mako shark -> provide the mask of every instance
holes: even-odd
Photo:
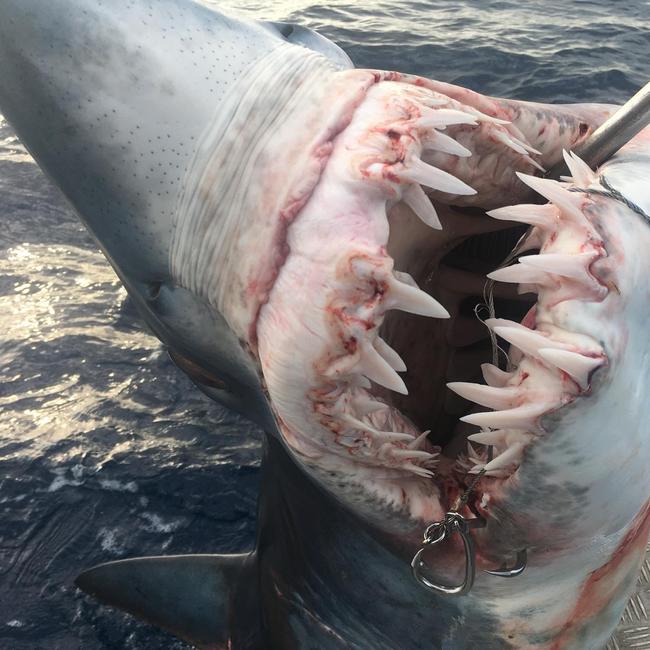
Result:
[[[650,271],[650,135],[645,131],[597,170],[570,152],[615,110],[605,105],[546,105],[490,98],[460,87],[396,72],[356,69],[340,48],[304,27],[239,20],[187,0],[0,0],[0,108],[41,167],[63,191],[99,244],[146,320],[182,368],[214,399],[247,415],[267,431],[257,545],[251,553],[133,559],[106,564],[83,573],[76,583],[85,591],[204,648],[303,648],[587,649],[604,647],[634,586],[650,530],[650,441],[648,430]],[[571,175],[558,182],[541,177],[564,153]],[[477,570],[469,590],[469,563]]]

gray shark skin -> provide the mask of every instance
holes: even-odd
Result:
[[[460,88],[395,72],[356,70],[340,48],[304,27],[237,20],[187,0],[0,0],[0,108],[35,159],[67,196],[111,263],[148,325],[203,392],[261,425],[267,431],[256,548],[247,554],[139,558],[101,565],[79,575],[79,588],[203,648],[286,648],[595,649],[605,645],[632,591],[650,530],[648,408],[648,260],[637,252],[650,246],[650,135],[646,130],[598,171],[566,154],[571,177],[562,184],[538,178],[608,117],[613,107],[594,105],[554,106],[494,99]],[[507,364],[481,366],[485,383],[449,382],[450,390],[488,410],[465,408],[464,424],[451,423],[441,404],[464,292],[445,293],[435,279],[444,255],[471,237],[509,230],[513,221],[530,227],[516,251],[540,251],[490,274],[489,279],[534,293],[522,324],[497,317],[485,321],[494,335],[512,345]],[[443,596],[421,588],[409,567],[427,525],[452,508],[477,472],[481,476],[461,513],[485,518],[486,526],[473,531],[478,570],[475,588],[464,596]],[[453,536],[426,556],[427,573],[438,582],[454,584],[464,569],[461,540]],[[526,548],[529,566],[510,580],[487,574]]]

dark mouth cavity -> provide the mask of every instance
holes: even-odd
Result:
[[[442,448],[446,456],[453,458],[466,449],[466,435],[476,432],[477,427],[459,422],[459,418],[469,413],[478,406],[447,390],[446,383],[454,381],[482,383],[481,363],[493,363],[505,370],[507,345],[496,353],[488,328],[481,322],[490,316],[491,308],[502,318],[520,322],[535,303],[533,294],[518,295],[515,287],[509,285],[496,287],[486,278],[486,274],[498,268],[508,259],[528,227],[523,224],[506,229],[467,236],[442,257],[436,269],[428,269],[425,277],[415,277],[416,282],[445,306],[452,316],[449,320],[430,319],[399,312],[388,312],[381,334],[404,360],[408,369],[405,379],[410,394],[405,396],[381,389],[382,397],[397,408],[421,430],[430,430],[429,441]],[[490,218],[479,208],[463,208],[458,211],[489,222]]]

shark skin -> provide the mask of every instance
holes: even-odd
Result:
[[[76,584],[89,593],[204,648],[395,648],[579,650],[604,647],[633,589],[650,532],[650,446],[647,398],[650,350],[646,329],[649,299],[650,132],[644,131],[597,171],[567,152],[586,139],[615,109],[604,105],[547,105],[490,98],[460,87],[395,72],[355,69],[340,48],[305,28],[238,20],[187,0],[4,0],[0,5],[0,108],[34,158],[67,196],[133,298],[144,319],[202,391],[260,424],[267,433],[256,548],[244,555],[139,558],[100,565],[81,574]],[[497,293],[512,284],[531,297],[522,323],[493,316],[484,322],[493,340],[511,348],[501,366],[482,364],[484,383],[448,382],[446,371],[460,327],[458,301],[446,300],[435,281],[445,254],[473,236],[508,233],[516,223],[530,228],[514,249],[519,260],[487,275]],[[426,527],[452,508],[478,475],[462,516],[483,518],[486,526],[472,530],[478,571],[472,592],[451,598],[421,588],[409,567]],[[461,539],[456,535],[426,553],[426,573],[434,581],[453,585],[465,569]],[[439,415],[450,390],[473,404],[450,430]],[[486,573],[512,561],[524,549],[529,562],[522,575],[507,579]],[[539,177],[565,155],[571,176],[558,183]]]

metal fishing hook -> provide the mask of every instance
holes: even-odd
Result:
[[[431,523],[425,530],[421,547],[414,556],[411,562],[412,573],[417,582],[429,590],[446,595],[463,595],[469,593],[474,583],[476,574],[476,555],[474,543],[469,530],[484,527],[488,524],[485,519],[477,510],[474,503],[469,502],[469,497],[480,479],[484,475],[483,471],[476,476],[463,494],[458,498],[451,511],[447,512],[443,520]],[[465,559],[465,571],[463,581],[457,585],[443,585],[432,581],[426,574],[426,564],[423,559],[423,555],[429,548],[441,543],[454,534],[458,534],[462,540]],[[512,578],[521,575],[527,566],[527,549],[517,551],[514,566],[510,567],[504,563],[499,569],[483,571],[497,577]],[[475,516],[469,520],[458,512],[465,504]],[[492,456],[492,446],[488,451],[488,457]]]

